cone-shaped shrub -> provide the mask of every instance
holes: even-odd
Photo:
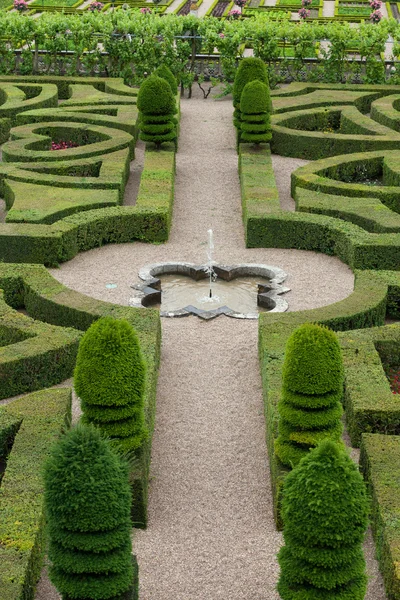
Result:
[[[49,557],[52,563],[49,572],[52,581],[65,600],[100,600],[119,599],[132,588],[134,574],[132,561],[130,536],[131,530],[130,516],[131,498],[127,466],[112,450],[111,446],[96,428],[80,424],[71,430],[55,444],[45,467],[45,502],[50,536]]]
[[[93,323],[84,335],[80,342],[74,375],[74,387],[81,400],[83,413],[82,422],[96,425],[124,451],[134,450],[141,446],[147,434],[145,423],[144,407],[145,366],[136,334],[128,321],[104,317]]]
[[[176,96],[178,92],[178,86],[177,81],[175,77],[171,71],[166,65],[162,64],[154,71],[154,74],[166,80],[169,84],[172,92],[174,96]]]
[[[246,84],[254,80],[258,80],[264,83],[268,86],[269,85],[267,69],[264,63],[260,58],[249,57],[242,59],[236,72],[233,89],[233,102],[235,110],[234,113],[234,126],[240,131],[241,115],[240,105],[242,93]]]
[[[240,141],[252,143],[266,143],[270,141],[272,137],[270,122],[270,100],[269,89],[267,85],[258,80],[247,83],[243,90],[240,103],[241,123]]]
[[[139,112],[140,139],[147,142],[154,142],[158,148],[162,143],[176,140],[176,120],[174,115],[177,111],[175,98],[172,92],[170,85],[166,79],[153,74],[144,81],[140,87],[137,99],[137,105]]]
[[[283,489],[282,510],[285,546],[280,550],[278,558],[281,569],[278,591],[282,600],[361,600],[365,597],[367,581],[362,543],[367,525],[368,503],[364,482],[357,468],[343,447],[326,439],[316,448],[312,450],[286,478]]]
[[[335,333],[327,328],[314,324],[304,324],[294,331],[287,343],[283,371],[282,397],[278,405],[279,417],[279,435],[275,443],[275,451],[281,462],[292,468],[306,455],[310,448],[314,447],[325,438],[340,442],[342,431],[341,417],[343,412],[341,403],[343,388],[343,366],[340,346]]]

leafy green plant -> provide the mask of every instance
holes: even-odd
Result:
[[[137,106],[139,110],[140,122],[140,139],[147,142],[153,142],[158,149],[163,142],[175,141],[177,136],[176,127],[176,120],[174,116],[176,112],[176,102],[170,86],[167,80],[154,74],[144,81],[139,90],[137,102]]]
[[[74,376],[74,387],[81,400],[84,423],[91,423],[99,428],[112,439],[118,448],[124,451],[134,451],[141,446],[147,435],[144,415],[143,402],[145,379],[145,363],[141,353],[137,336],[131,325],[125,320],[117,320],[110,317],[103,317],[91,325],[82,338],[79,347]]]
[[[275,451],[282,464],[293,467],[307,454],[309,450],[325,439],[340,441],[343,427],[340,419],[343,411],[341,401],[343,390],[343,365],[340,347],[335,333],[327,328],[314,324],[306,323],[294,331],[287,342],[282,376],[283,380],[282,396],[278,406],[280,418],[279,425],[279,435],[275,443]]]
[[[269,142],[272,138],[272,133],[270,123],[270,104],[271,104],[268,86],[259,80],[255,80],[246,84],[243,90],[240,103],[241,121],[240,141],[254,143]]]
[[[113,451],[109,444],[93,426],[78,425],[56,443],[46,464],[44,476],[45,486],[45,502],[50,539],[48,554],[51,562],[49,573],[52,581],[65,600],[114,600],[133,586],[133,567],[131,554],[130,525],[131,496],[127,466]]]
[[[264,63],[260,58],[248,57],[241,61],[237,70],[234,82],[233,91],[233,104],[235,109],[234,114],[234,123],[237,129],[240,130],[241,124],[241,114],[240,105],[242,93],[247,83],[257,79],[267,85],[268,85],[268,77],[266,67]]]
[[[173,95],[176,96],[178,91],[177,81],[176,79],[169,68],[164,64],[162,64],[154,71],[154,75],[156,75],[161,78],[166,80],[169,84]]]
[[[327,439],[306,456],[287,477],[284,484],[282,506],[285,544],[279,552],[278,558],[281,569],[278,590],[282,600],[363,600],[366,592],[367,580],[362,545],[368,521],[368,501],[364,482],[356,466],[344,449]]]

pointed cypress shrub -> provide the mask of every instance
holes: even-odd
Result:
[[[310,449],[326,438],[339,442],[341,438],[343,427],[340,419],[343,411],[341,403],[343,388],[343,366],[340,346],[334,332],[325,327],[314,324],[304,324],[294,331],[287,343],[283,368],[283,378],[282,397],[278,405],[279,417],[279,435],[275,443],[275,453],[283,464],[293,468],[307,453]]]
[[[241,123],[240,141],[259,144],[260,143],[267,143],[272,139],[272,135],[270,123],[270,100],[269,89],[267,85],[258,80],[254,80],[246,84],[243,90],[240,103]]]
[[[361,600],[365,597],[367,581],[362,545],[368,520],[368,502],[364,482],[356,466],[343,447],[329,440],[325,440],[316,448],[312,450],[286,478],[283,489],[282,510],[285,546],[281,548],[278,558],[281,569],[278,591],[282,600]]]
[[[142,357],[137,336],[129,322],[125,320],[117,320],[110,317],[104,317],[92,324],[82,338],[79,347],[74,375],[74,387],[81,400],[83,414],[82,422],[91,423],[101,428],[103,432],[113,440],[118,447],[125,452],[135,450],[140,447],[147,435],[144,412],[145,363]]]
[[[112,450],[110,445],[96,428],[80,424],[68,432],[53,447],[44,471],[45,491],[45,502],[50,539],[49,548],[50,567],[49,572],[50,578],[64,600],[124,600],[132,597],[134,578],[130,536],[131,530],[130,516],[131,498],[127,465]]]
[[[164,64],[162,64],[154,71],[154,75],[156,75],[166,80],[169,84],[172,92],[174,96],[176,96],[178,92],[178,86],[177,81],[175,77],[169,68]]]
[[[259,58],[249,57],[243,59],[242,59],[236,72],[233,89],[233,102],[235,110],[234,113],[234,125],[240,132],[241,114],[240,105],[242,93],[246,84],[254,80],[258,80],[269,86],[267,69],[263,61]]]
[[[172,92],[170,85],[166,79],[157,76],[153,74],[144,81],[140,87],[137,99],[137,105],[139,112],[140,139],[147,142],[153,142],[158,149],[162,143],[176,140],[177,135],[176,130],[176,120],[174,116],[177,111],[175,98]]]

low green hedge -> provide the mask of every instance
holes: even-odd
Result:
[[[114,84],[117,88],[123,85],[123,78],[112,78],[84,77],[41,75],[30,76],[6,75],[0,75],[0,85],[4,82],[8,82],[18,84],[24,83],[39,84],[52,84],[57,86],[59,99],[68,99],[70,95],[70,85],[77,84],[84,84],[91,85],[95,88],[101,91],[106,91],[106,86],[108,86],[107,91],[112,93]],[[121,94],[120,90],[117,94]]]
[[[37,108],[45,108],[56,107],[58,104],[58,95],[57,88],[54,84],[40,85],[35,84],[25,85],[23,80],[19,82],[18,86],[10,83],[6,83],[0,77],[0,118],[9,118],[14,125],[18,113]]]
[[[10,119],[6,118],[0,118],[0,144],[2,144],[8,140],[10,132],[11,124],[11,123]]]
[[[53,278],[42,265],[19,265],[2,263],[0,267],[0,286],[4,291],[5,300],[14,308],[25,307],[31,318],[64,327],[73,327],[79,330],[85,330],[96,320],[102,316],[109,316],[128,320],[134,328],[139,338],[141,350],[147,364],[146,387],[144,405],[147,426],[149,431],[149,438],[143,445],[131,470],[131,481],[133,492],[133,502],[132,517],[136,526],[145,526],[147,519],[147,493],[150,461],[152,432],[154,428],[156,389],[160,356],[161,332],[159,312],[151,309],[140,309],[121,306],[99,301],[69,289]],[[75,361],[63,378],[72,376]],[[79,339],[79,333],[75,331],[75,336]],[[38,323],[46,328],[51,326]],[[5,351],[13,346],[8,346],[3,349]]]
[[[396,233],[400,232],[400,215],[392,211],[376,198],[370,198],[348,197],[343,195],[329,194],[301,188],[297,188],[295,194],[296,210],[301,212],[319,214],[325,215],[353,223],[364,230],[371,233]]]
[[[400,600],[400,574],[399,570],[400,554],[400,437],[380,434],[363,434],[362,439],[360,461],[361,468],[370,490],[372,502],[371,524],[377,552],[377,557],[383,577],[386,593],[389,600]]]
[[[278,414],[277,405],[281,397],[282,383],[282,371],[286,342],[293,331],[300,325],[307,322],[312,322],[325,325],[336,331],[345,331],[353,329],[374,327],[383,325],[386,313],[386,305],[390,287],[390,279],[384,274],[374,272],[358,271],[356,275],[354,292],[347,298],[334,304],[321,308],[299,312],[279,313],[262,313],[259,317],[259,352],[263,385],[264,405],[266,424],[266,436],[270,462],[272,488],[275,519],[278,527],[282,526],[280,514],[280,501],[283,481],[287,471],[277,459],[274,453],[274,442],[278,434]]]
[[[395,94],[381,98],[373,102],[371,106],[371,119],[400,133],[400,117],[399,112],[400,104],[400,94]]]
[[[361,113],[355,106],[338,106],[334,108],[315,108],[311,110],[301,110],[272,115],[271,120],[273,134],[272,151],[283,156],[288,156],[312,160],[317,160],[322,158],[346,153],[363,152],[378,150],[397,149],[400,143],[400,135],[387,127],[380,125]]]
[[[48,389],[25,396],[12,402],[6,406],[0,408],[0,438],[7,439],[8,445],[0,447],[0,457],[8,461],[0,489],[0,587],[2,600],[34,600],[35,588],[40,575],[46,543],[44,520],[42,466],[48,455],[49,448],[60,434],[66,421],[71,415],[71,389]]]
[[[0,398],[8,398],[29,391],[40,389],[60,382],[70,377],[74,367],[81,333],[71,328],[60,327],[37,321],[18,312],[6,304],[0,290],[0,338],[1,342],[0,353]]]
[[[362,432],[371,432],[400,435],[400,408],[398,397],[392,393],[389,383],[385,374],[384,367],[400,365],[400,327],[396,324],[386,326],[348,332],[339,335],[344,360],[346,377],[344,403],[345,408],[347,429],[353,446],[359,446]],[[397,289],[398,293],[400,289],[400,277],[398,277]]]
[[[274,172],[272,167],[271,154],[269,144],[261,144],[257,145],[241,143],[239,146],[239,173],[241,189],[242,211],[246,237],[247,242],[247,233],[250,227],[249,222],[255,218],[261,217],[267,213],[278,211],[280,210],[279,194],[276,185]]]

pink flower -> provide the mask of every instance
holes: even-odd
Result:
[[[374,23],[379,23],[380,21],[383,17],[382,13],[378,10],[376,10],[370,14],[370,20]]]
[[[309,17],[310,15],[310,11],[305,8],[301,8],[298,12],[299,15],[301,19],[305,19]]]
[[[139,9],[142,14],[151,14],[152,12],[150,8],[148,7],[143,7]]]
[[[225,37],[225,34],[223,33],[219,33],[219,37],[222,39],[226,38]]]
[[[88,10],[92,12],[100,12],[104,6],[104,5],[102,2],[94,0],[88,7]]]
[[[233,8],[228,12],[228,16],[233,18],[236,19],[240,17],[242,13],[240,8]]]
[[[24,0],[14,0],[14,4],[13,5],[16,10],[20,12],[22,12],[28,9],[28,5],[26,1]]]
[[[380,9],[382,4],[381,0],[370,0],[370,4],[371,8],[375,11]]]
[[[53,151],[64,150],[70,148],[74,148],[79,146],[76,142],[70,141],[64,141],[56,142],[52,141],[51,144],[51,148],[49,148]]]

